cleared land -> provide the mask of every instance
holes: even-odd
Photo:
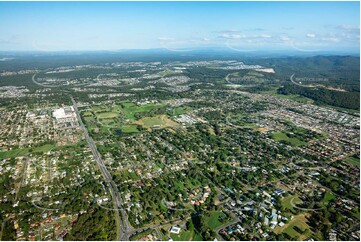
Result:
[[[353,157],[348,157],[343,160],[348,163],[349,163],[358,167],[360,167],[360,159]]]
[[[272,134],[272,138],[277,141],[284,141],[288,143],[292,146],[301,146],[306,144],[307,143],[296,138],[291,138],[286,135],[286,133],[282,132],[275,132],[273,133]]]
[[[131,125],[131,124],[129,125],[122,125],[120,128],[122,132],[127,133],[135,133],[140,131],[138,130],[136,125]]]
[[[170,119],[165,115],[156,115],[158,116],[150,117],[145,117],[134,122],[134,124],[137,124],[143,126],[143,127],[148,129],[152,127],[157,126],[161,128],[174,126],[178,126],[179,124],[175,122]]]
[[[138,241],[142,238],[154,232],[156,230],[152,229],[148,229],[131,237],[130,238],[131,241]]]
[[[121,116],[117,113],[113,112],[105,112],[101,113],[97,113],[96,115],[98,118],[99,119],[106,119],[118,117]]]
[[[229,223],[229,218],[228,220],[227,215],[222,212],[212,211],[214,212],[210,212],[210,216],[208,217],[206,217],[206,222],[207,226],[213,230],[221,226],[225,223]],[[221,218],[225,219],[223,221],[223,222],[219,220],[223,220]]]
[[[302,200],[297,196],[289,195],[291,196],[289,196],[282,198],[281,203],[282,203],[282,207],[289,209],[290,211],[294,211],[295,212],[294,208],[291,203],[291,200],[294,199],[293,202],[296,203],[302,202]]]
[[[187,106],[183,106],[181,107],[177,107],[173,108],[173,115],[178,116],[186,113],[192,110],[192,108]]]
[[[159,104],[147,104],[139,106],[133,103],[129,102],[123,102],[122,104],[121,102],[122,108],[121,110],[127,119],[132,120],[136,120],[135,114],[138,113],[149,111],[163,107],[165,105]]]
[[[32,148],[28,148],[18,149],[6,151],[0,152],[0,159],[4,159],[9,158],[26,155],[30,153],[39,152],[46,152],[50,150],[56,146],[49,144],[48,144],[41,146]]]
[[[297,240],[301,241],[306,239],[313,235],[313,234],[310,229],[310,227],[307,223],[308,219],[306,218],[307,213],[304,213],[297,215],[287,224],[282,227],[275,227],[274,232],[278,234],[285,233],[289,235],[291,237]],[[302,233],[298,232],[302,231]]]
[[[194,236],[194,232],[192,231],[182,231],[178,234],[175,234],[171,233],[170,236],[174,241],[188,241],[192,240],[193,236]]]
[[[324,204],[327,204],[332,200],[336,198],[335,195],[332,194],[328,191],[326,191],[326,192],[323,199]]]

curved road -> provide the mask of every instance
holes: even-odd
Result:
[[[48,88],[57,87],[64,86],[62,85],[48,85],[42,84],[36,81],[35,78],[35,76],[38,74],[34,74],[32,77],[32,81],[36,84],[40,86],[47,87]]]
[[[313,208],[305,208],[299,207],[293,202],[294,198],[293,197],[290,201],[290,204],[295,208],[296,208],[300,210],[307,211],[315,211],[325,209],[325,207],[312,209]]]
[[[293,80],[293,78],[295,74],[295,73],[290,76],[290,80],[293,84],[303,87],[308,87],[310,86],[303,85],[298,83]]]

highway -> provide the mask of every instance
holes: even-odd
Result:
[[[126,212],[122,205],[121,200],[120,193],[119,195],[118,189],[104,163],[102,159],[100,154],[97,149],[93,139],[90,137],[87,129],[82,121],[80,114],[78,110],[77,104],[72,96],[71,98],[76,115],[80,125],[84,132],[85,137],[99,168],[99,169],[108,185],[112,198],[114,205],[114,212],[116,217],[117,227],[117,240],[129,241],[129,237],[134,231],[129,222],[127,216]]]
[[[293,78],[295,74],[293,74],[290,76],[290,80],[293,84],[304,87],[309,87],[307,86],[301,85],[301,84],[294,81]]]
[[[293,80],[293,78],[295,75],[296,74],[292,74],[290,77],[290,81],[294,84],[299,86],[309,88],[318,87],[322,87],[324,86],[317,84],[319,85],[305,85],[298,83],[297,82]]]

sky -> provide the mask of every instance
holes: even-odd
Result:
[[[99,50],[143,49],[162,48],[179,52],[202,48],[226,48],[237,51],[246,52],[265,50],[289,50],[305,52],[324,51],[349,51],[359,53],[360,43],[360,2],[0,2],[0,51],[76,51]]]

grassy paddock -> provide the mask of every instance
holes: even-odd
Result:
[[[349,163],[358,167],[360,167],[360,159],[356,158],[351,156],[352,157],[348,157],[343,160],[348,163]]]
[[[45,144],[45,145],[37,147],[32,148],[28,148],[18,149],[6,151],[0,152],[0,159],[12,158],[15,157],[22,156],[26,155],[30,153],[42,152],[46,152],[54,148],[55,146],[51,144]]]
[[[222,217],[226,217],[227,215],[222,212],[214,211],[212,212],[210,212],[210,217],[206,216],[206,222],[207,226],[213,230],[214,230],[219,227],[223,225],[224,223],[225,222],[221,222],[220,219]],[[226,222],[229,223],[229,219],[226,219]]]
[[[99,119],[109,119],[117,117],[119,117],[119,114],[114,112],[101,112],[103,113],[98,113],[96,114]]]
[[[131,241],[137,241],[143,237],[148,235],[154,232],[156,230],[152,229],[148,229],[131,237],[130,238]]]
[[[301,241],[313,235],[313,234],[310,229],[310,227],[307,223],[306,213],[302,213],[302,214],[297,215],[287,224],[282,227],[275,227],[274,232],[278,234],[282,233],[286,233],[293,238],[297,240]],[[296,227],[302,231],[305,231],[302,233],[300,233],[295,230],[295,226]]]
[[[306,144],[307,143],[296,138],[292,138],[288,137],[285,133],[281,132],[275,132],[273,133],[272,134],[272,138],[276,141],[285,141],[289,143],[290,145],[295,147],[297,146],[301,146]]]
[[[179,124],[175,122],[170,119],[165,115],[158,115],[154,117],[145,117],[134,122],[134,124],[137,124],[143,126],[143,127],[148,129],[156,125],[157,125],[162,128],[172,126],[178,126]]]

